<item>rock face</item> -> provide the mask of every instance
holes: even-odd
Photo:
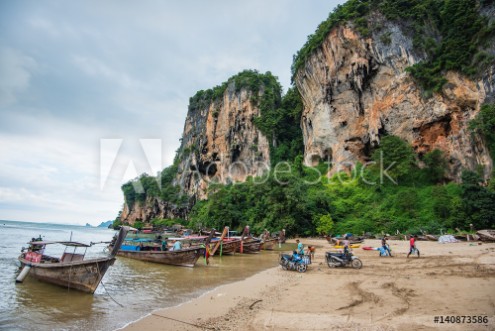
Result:
[[[207,198],[207,188],[212,183],[220,183],[225,184],[240,181],[245,181],[248,176],[261,175],[270,168],[270,156],[269,141],[255,126],[253,119],[260,115],[260,110],[257,104],[264,91],[263,85],[256,94],[247,88],[236,87],[235,81],[231,81],[226,86],[220,97],[212,99],[210,94],[192,98],[185,122],[181,146],[176,157],[177,167],[177,174],[172,184],[180,188],[180,193],[188,197],[190,201],[189,205],[179,206],[156,197],[147,196],[144,202],[135,202],[130,205],[126,201],[120,217],[122,222],[132,224],[137,220],[148,222],[154,218],[171,219],[180,218],[185,219],[190,208],[195,201]]]
[[[184,127],[179,155],[180,160],[176,184],[180,186],[184,193],[199,199],[205,199],[207,195],[207,188],[210,183],[220,183],[225,184],[238,181],[245,181],[248,176],[260,175],[269,168],[270,162],[269,140],[254,126],[253,119],[260,115],[260,109],[252,103],[253,93],[244,88],[236,89],[235,83],[231,81],[220,99],[208,102],[200,102],[196,105],[190,105]],[[259,93],[258,98],[263,92],[263,88]]]
[[[381,135],[386,134],[398,136],[412,144],[419,156],[436,148],[442,150],[449,160],[449,178],[459,181],[462,168],[474,170],[479,165],[483,165],[486,178],[491,173],[492,163],[484,142],[478,137],[472,137],[467,127],[470,120],[474,118],[485,100],[493,100],[495,93],[495,66],[488,70],[479,81],[472,81],[454,72],[447,74],[448,82],[441,93],[428,98],[422,97],[422,91],[404,69],[422,60],[426,55],[413,51],[412,38],[407,37],[397,24],[381,20],[382,29],[368,38],[362,38],[351,25],[335,27],[328,35],[322,46],[310,56],[303,66],[296,72],[295,81],[303,99],[304,109],[301,122],[305,145],[305,160],[307,164],[315,164],[321,160],[332,161],[334,172],[358,162],[368,162],[370,148],[379,144]]]
[[[189,209],[184,207],[179,207],[169,202],[163,200],[157,197],[147,197],[144,203],[135,202],[131,207],[125,202],[120,218],[123,223],[133,224],[137,221],[149,221],[155,218],[168,219],[173,219],[180,218],[185,219]]]

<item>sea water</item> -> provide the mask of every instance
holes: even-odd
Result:
[[[27,247],[27,242],[41,234],[44,240],[62,241],[71,239],[83,243],[110,241],[116,232],[110,229],[69,225],[6,221],[0,221],[0,329],[5,330],[114,330],[142,317],[156,309],[178,305],[222,284],[246,278],[260,271],[277,265],[278,252],[268,252],[211,258],[208,267],[203,259],[199,259],[195,268],[169,266],[118,257],[114,265],[110,267],[96,291],[93,295],[41,282],[28,277],[20,284],[14,283],[19,271],[18,257],[22,247]],[[105,256],[105,243],[88,248],[87,257]],[[56,256],[63,252],[63,246],[58,248],[53,245],[47,253]]]

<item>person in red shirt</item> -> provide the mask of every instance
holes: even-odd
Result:
[[[407,256],[407,258],[408,258],[410,254],[414,254],[416,252],[418,256],[419,257],[420,257],[420,253],[418,249],[417,248],[415,243],[417,239],[417,235],[413,235],[415,236],[411,236],[410,241],[410,250]]]

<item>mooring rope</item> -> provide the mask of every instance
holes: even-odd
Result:
[[[122,307],[124,307],[124,306],[114,299],[106,288],[102,280],[101,283],[103,287],[105,290],[105,291],[112,300],[117,304]]]
[[[100,281],[100,282],[103,287],[105,291],[112,300],[119,305],[119,306],[124,307],[123,305],[118,302],[114,299],[106,288],[104,284],[102,278],[104,277],[102,277]],[[99,264],[97,262],[96,265],[99,277],[101,276],[99,268]]]
[[[180,320],[165,316],[152,313],[151,315],[159,317],[164,318],[178,322],[189,325],[199,328],[204,329],[215,330],[215,328],[208,327],[204,326],[202,326],[188,322]]]

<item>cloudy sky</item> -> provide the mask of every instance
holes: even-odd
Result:
[[[261,0],[239,1],[218,0],[202,1],[94,1],[4,0],[0,5],[0,219],[94,225],[115,218],[123,203],[120,185],[142,172],[153,173],[171,164],[181,136],[189,98],[199,90],[216,86],[243,69],[255,69],[261,72],[270,71],[278,77],[285,90],[290,84],[290,67],[293,55],[340,1]]]

